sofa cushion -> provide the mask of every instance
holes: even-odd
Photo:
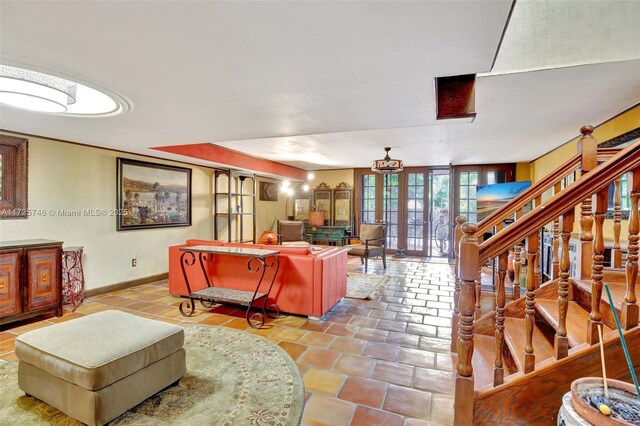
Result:
[[[105,311],[27,332],[17,338],[15,344],[15,352],[18,359],[46,371],[50,374],[89,390],[98,390],[134,373],[151,364],[172,354],[182,348],[184,341],[184,332],[182,327],[148,319],[118,311]]]

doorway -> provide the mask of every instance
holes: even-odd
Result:
[[[428,191],[429,197],[428,246],[428,257],[432,257],[447,258],[451,257],[451,247],[452,249],[451,239],[452,233],[450,205],[451,207],[451,183],[450,178],[451,174],[449,168],[430,168],[429,173]]]

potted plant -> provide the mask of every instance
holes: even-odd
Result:
[[[324,203],[320,202],[315,202],[309,212],[309,226],[323,226],[324,224],[325,217],[324,215],[325,207]]]
[[[267,228],[259,238],[258,243],[266,245],[273,245],[278,244],[278,237],[274,229],[276,221],[276,217],[274,216],[272,221],[269,222],[268,215],[266,219],[267,223]]]

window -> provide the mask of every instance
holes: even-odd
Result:
[[[372,174],[362,175],[362,194],[361,217],[361,223],[375,223],[376,196],[376,175]]]
[[[477,218],[476,186],[478,185],[478,172],[471,171],[471,172],[464,171],[459,173],[459,193],[458,206],[459,215],[466,217],[469,223],[477,223]]]
[[[27,157],[28,141],[25,139],[4,135],[0,135],[0,218],[27,218]]]

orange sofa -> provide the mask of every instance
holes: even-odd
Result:
[[[230,247],[247,247],[271,250],[279,250],[280,267],[270,294],[268,304],[276,303],[282,312],[315,317],[321,317],[346,295],[347,265],[347,250],[342,247],[324,247],[319,250],[312,250],[308,247],[230,243],[212,240],[187,240],[186,244],[169,247],[169,290],[172,295],[189,296],[180,264],[181,246],[210,245]],[[259,275],[247,272],[247,258],[224,255],[215,255],[213,261],[206,263],[212,285],[222,287],[254,291]],[[197,262],[194,266],[185,266],[192,292],[206,287],[206,281]],[[271,281],[273,269],[267,269],[260,291],[266,291]]]

